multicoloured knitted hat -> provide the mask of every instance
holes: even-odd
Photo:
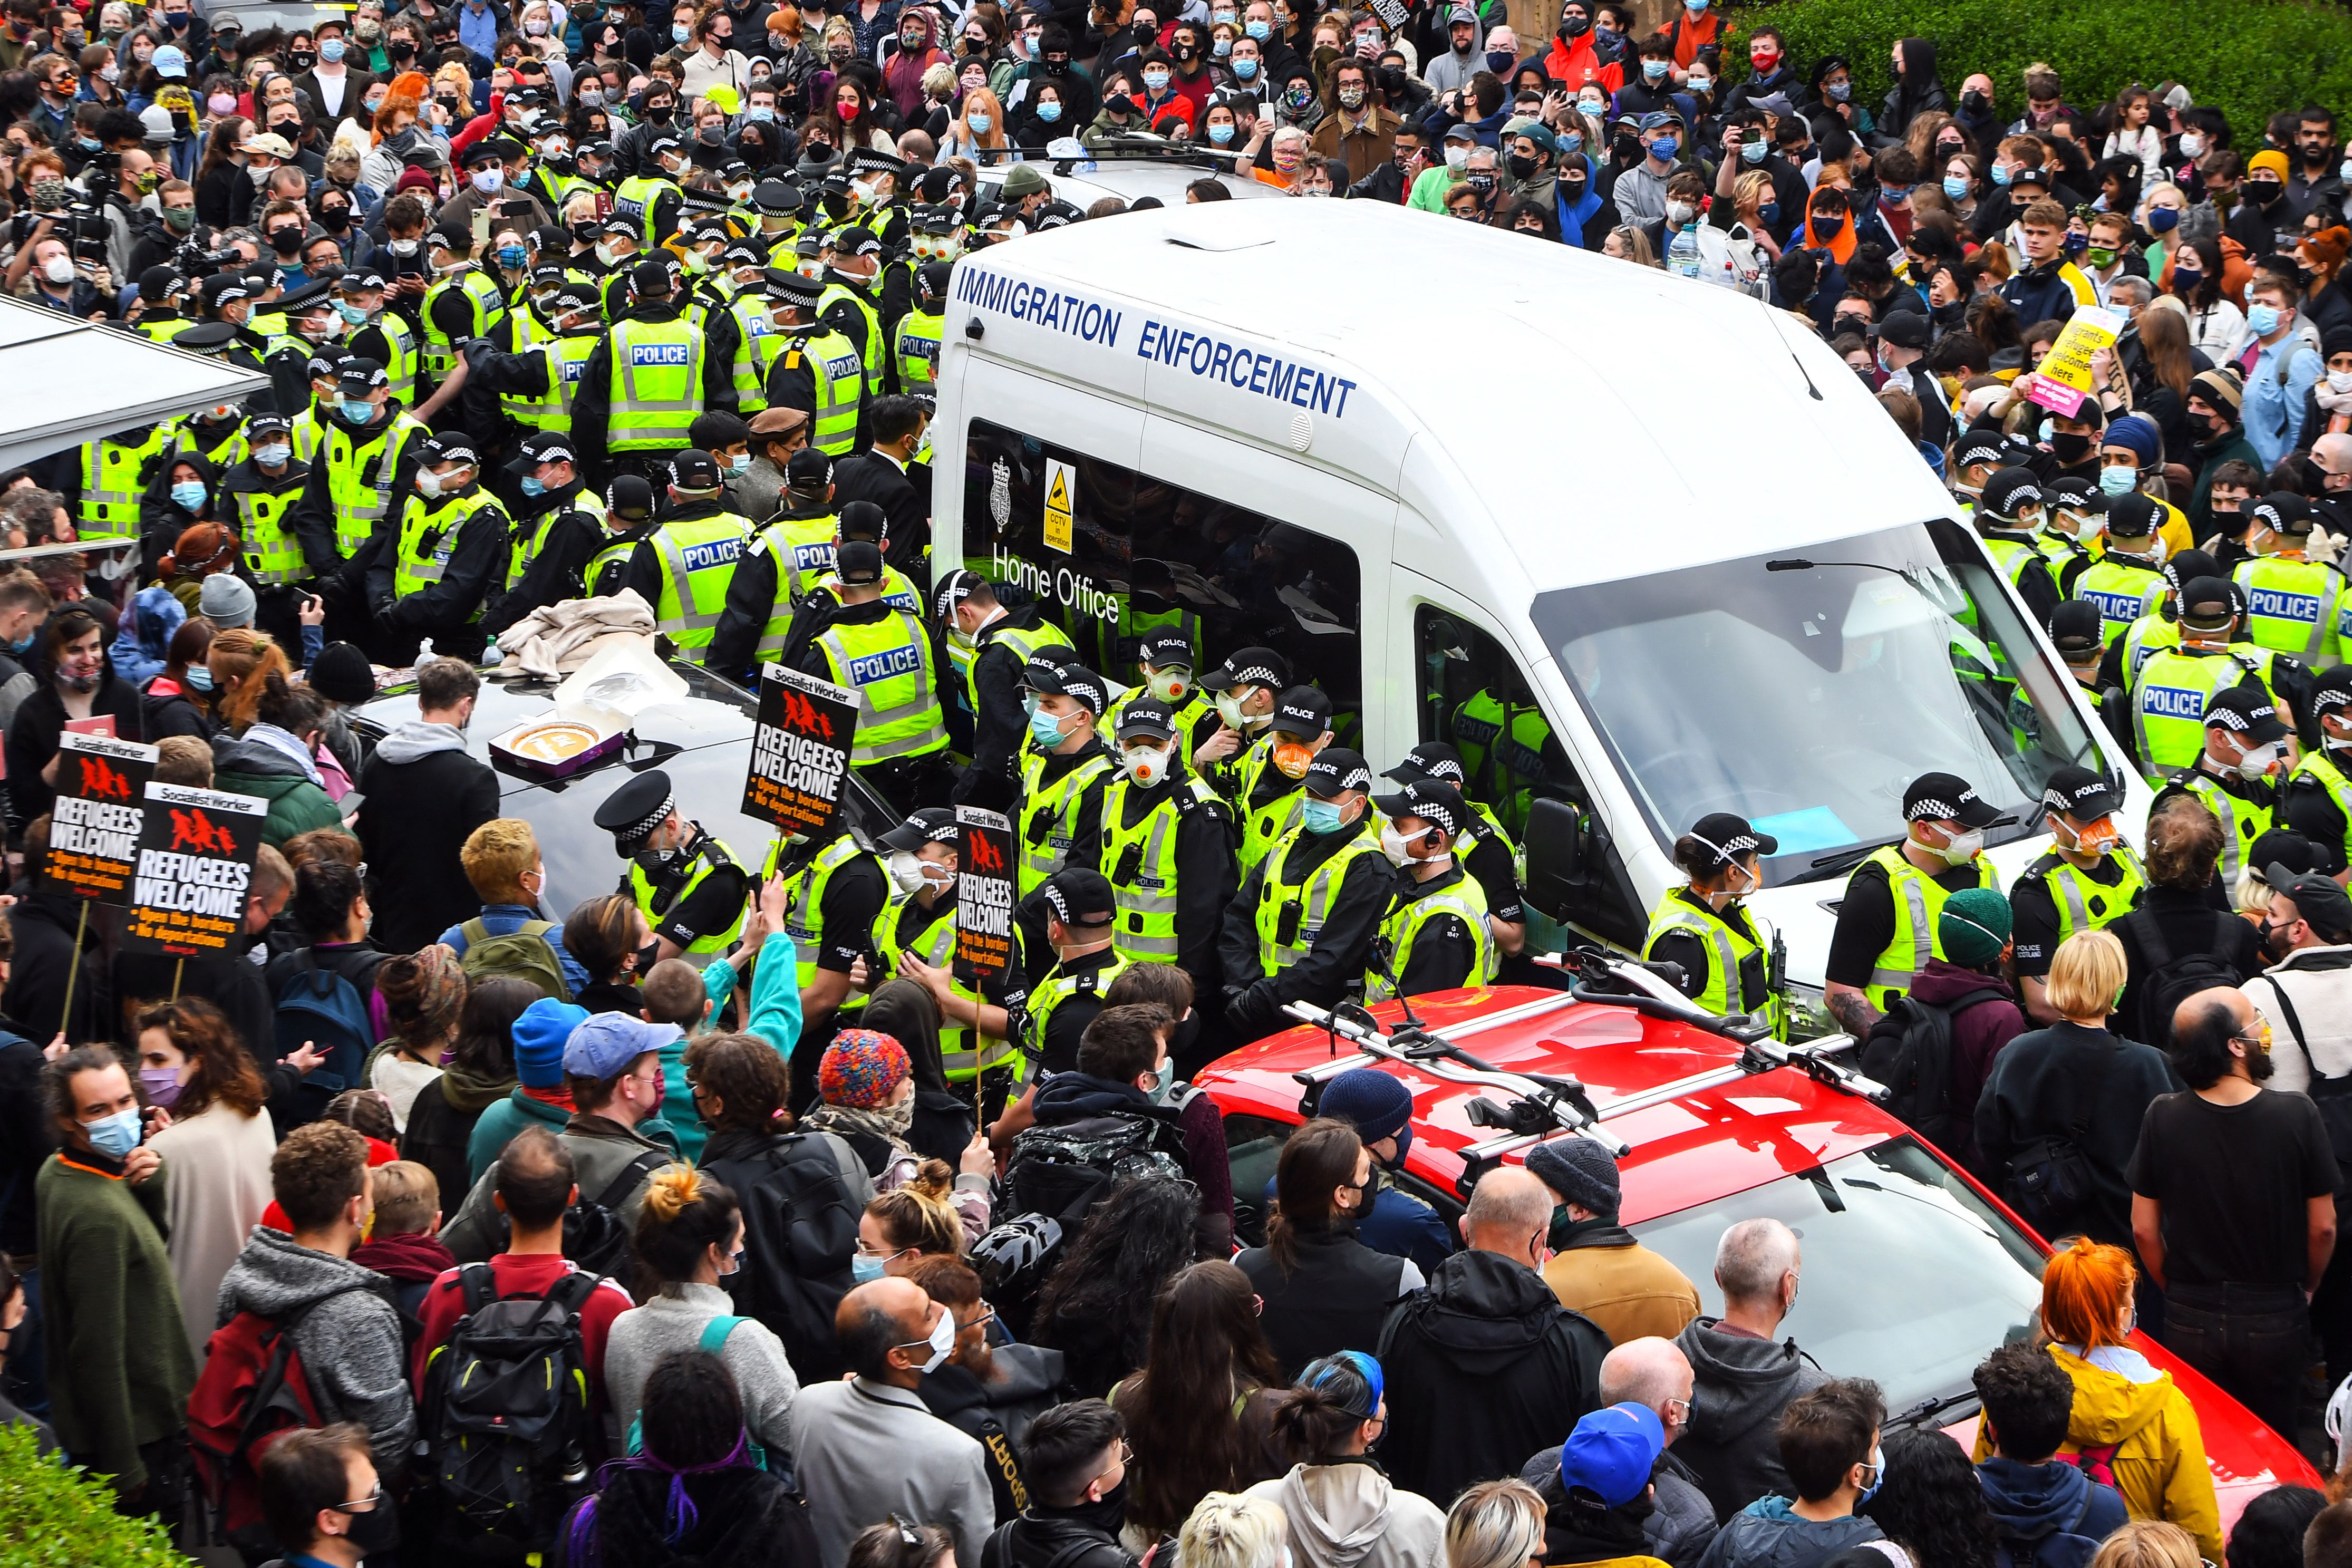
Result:
[[[819,1090],[825,1103],[873,1110],[885,1104],[912,1069],[907,1052],[894,1037],[869,1029],[849,1029],[836,1035],[823,1055],[819,1069]]]

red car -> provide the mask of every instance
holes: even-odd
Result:
[[[1932,1420],[1966,1444],[1974,1438],[1973,1369],[1993,1347],[2035,1332],[2046,1244],[1993,1196],[1866,1096],[1874,1087],[1831,1057],[1689,1022],[1689,1005],[1654,991],[1643,998],[1505,986],[1412,999],[1422,1024],[1445,1043],[1418,1046],[1412,1032],[1373,1037],[1365,1057],[1346,1033],[1307,1025],[1226,1055],[1198,1076],[1224,1116],[1244,1234],[1255,1233],[1256,1206],[1284,1139],[1307,1114],[1315,1080],[1351,1067],[1380,1066],[1412,1087],[1414,1135],[1400,1182],[1453,1221],[1464,1211],[1464,1177],[1582,1123],[1621,1152],[1624,1225],[1698,1285],[1706,1310],[1721,1310],[1711,1278],[1717,1240],[1730,1224],[1767,1215],[1788,1222],[1802,1237],[1805,1286],[1783,1329],[1826,1371],[1876,1380],[1893,1419]],[[2225,1531],[2252,1497],[2281,1484],[2323,1484],[2301,1454],[2231,1398],[2142,1335],[2134,1344],[2171,1374],[2199,1412]],[[1588,974],[1643,985],[1633,966],[1597,963]],[[1397,1029],[1403,1009],[1391,1002],[1368,1010],[1384,1030]]]

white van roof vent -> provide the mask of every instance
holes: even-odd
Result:
[[[1304,411],[1295,411],[1289,424],[1288,441],[1295,451],[1303,454],[1308,451],[1314,437],[1314,427],[1311,416]]]

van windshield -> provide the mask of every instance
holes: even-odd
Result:
[[[1710,812],[1736,812],[1780,841],[1767,882],[1833,875],[1858,850],[1902,837],[1901,795],[1911,780],[1932,770],[1955,773],[2019,824],[1990,833],[1994,843],[2036,831],[2027,820],[2051,772],[2070,763],[2107,771],[2070,697],[2071,676],[2036,648],[2021,614],[1960,525],[1939,520],[1821,545],[1792,568],[1790,558],[1758,556],[1544,594],[1535,599],[1532,617],[1663,847]]]

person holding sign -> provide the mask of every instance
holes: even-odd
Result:
[[[832,592],[837,603],[813,595],[811,602],[822,607],[818,629],[796,665],[803,672],[857,691],[859,704],[850,763],[886,800],[913,804],[941,804],[953,784],[947,765],[948,739],[929,634],[919,618],[884,598],[885,564],[877,543],[853,538],[839,544]]]
[[[1018,1047],[1011,1037],[1003,982],[975,989],[955,976],[961,830],[952,809],[928,806],[912,813],[902,825],[879,837],[895,891],[873,927],[872,944],[877,963],[861,963],[852,974],[853,983],[869,992],[885,978],[912,979],[931,991],[942,1015],[940,1040],[945,1079],[958,1092],[967,1092],[979,1076],[991,1116],[1010,1089],[1018,1067]],[[976,867],[973,880],[982,880],[988,868]]]
[[[844,1004],[852,1000],[851,973],[872,945],[872,930],[886,903],[890,883],[878,857],[861,848],[848,826],[837,822],[830,837],[779,834],[761,870],[762,893],[782,879],[783,904],[781,928],[793,940],[803,1024],[792,1075],[797,1101],[814,1098],[816,1068]]]
[[[628,779],[595,810],[594,825],[614,835],[616,851],[631,863],[619,889],[633,898],[648,921],[660,958],[721,953],[731,944],[744,923],[750,880],[734,851],[677,811],[672,783],[667,773],[656,769]]]

